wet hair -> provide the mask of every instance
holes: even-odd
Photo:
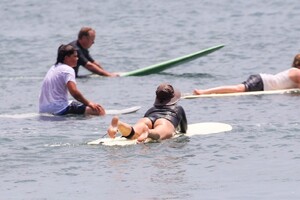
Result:
[[[90,27],[82,27],[79,32],[78,35],[78,39],[80,39],[84,36],[88,36],[86,37],[90,36],[89,33],[89,31],[95,31]]]
[[[292,67],[299,68],[300,70],[300,54],[297,54],[294,59],[293,64],[292,62]]]
[[[74,54],[74,53],[76,50],[73,46],[69,45],[65,45],[63,44],[59,46],[57,56],[57,60],[55,64],[57,65],[58,63],[62,63],[64,62],[64,58],[67,56],[69,56],[73,54]]]

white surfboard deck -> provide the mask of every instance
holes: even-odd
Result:
[[[109,115],[115,115],[124,114],[128,114],[136,112],[142,107],[140,106],[133,106],[135,107],[124,108],[126,109],[112,110],[106,110],[106,114]]]
[[[217,133],[230,131],[232,130],[232,126],[228,124],[216,122],[203,122],[201,123],[189,124],[188,127],[187,133],[183,134],[179,133],[173,136],[173,138],[175,138],[181,135],[191,136],[198,135],[203,135]],[[130,140],[120,136],[113,139],[114,138],[102,138],[86,143],[89,145],[96,145],[115,146],[120,146],[133,145],[138,143],[137,140]],[[151,139],[147,139],[145,143],[151,142],[152,140]]]
[[[244,92],[232,93],[216,94],[212,94],[194,95],[185,95],[180,98],[187,99],[201,98],[216,97],[222,97],[239,96],[256,95],[262,95],[279,94],[300,94],[300,90],[299,88],[295,88],[293,89],[275,90],[266,91],[262,91]]]
[[[4,118],[21,119],[31,118],[40,117],[44,117],[42,116],[49,117],[58,117],[58,116],[50,114],[44,113],[22,113],[18,114],[0,114],[0,118]],[[140,106],[134,106],[132,107],[131,107],[123,109],[107,109],[106,112],[107,115],[117,115],[128,114],[136,112],[142,107]]]

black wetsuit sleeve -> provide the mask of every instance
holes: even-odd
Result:
[[[180,132],[182,133],[186,133],[187,131],[187,125],[188,127],[186,115],[184,110],[180,105],[180,109],[179,114],[181,115],[181,119],[179,124]]]

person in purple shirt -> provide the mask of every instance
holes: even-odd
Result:
[[[76,83],[75,77],[75,73],[73,69],[76,66],[78,58],[76,49],[70,45],[61,45],[58,49],[57,60],[55,64],[49,69],[43,81],[39,98],[39,113],[50,113],[56,115],[76,114],[81,115],[85,114],[88,115],[105,115],[105,110],[102,106],[98,104],[88,100],[83,95],[78,89]],[[76,100],[69,100],[68,96],[69,92]]]

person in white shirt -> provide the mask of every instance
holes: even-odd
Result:
[[[73,68],[77,65],[78,58],[76,49],[70,45],[61,45],[58,49],[57,61],[49,70],[46,75],[43,81],[39,98],[39,113],[50,113],[56,115],[76,114],[99,115],[104,115],[105,111],[102,106],[86,99],[78,89],[77,89],[75,77],[75,72]],[[78,101],[68,101],[68,92]]]
[[[300,54],[297,54],[294,58],[294,60],[292,64],[292,68],[278,73],[274,75],[270,74],[262,74],[264,73],[249,76],[247,80],[240,84],[234,85],[221,86],[202,90],[196,88],[192,93],[196,95],[209,94],[234,93],[240,92],[259,91],[275,90],[286,89],[300,88]]]

